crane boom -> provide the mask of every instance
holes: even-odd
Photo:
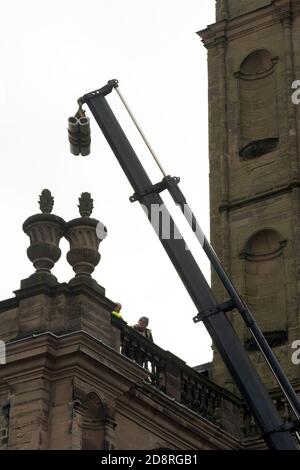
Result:
[[[175,201],[183,206],[187,201],[178,187],[178,179],[166,175],[160,183],[153,184],[135,152],[107,101],[105,96],[118,86],[118,81],[110,80],[104,87],[87,94],[78,100],[80,105],[87,104],[135,192],[130,201],[138,200],[145,210],[163,246],[199,313],[194,319],[195,322],[202,321],[222,357],[224,362],[262,430],[262,435],[269,448],[281,450],[294,450],[298,448],[293,435],[296,426],[292,423],[284,424],[260,378],[249,358],[226,313],[237,307],[235,298],[222,304],[218,303],[212,291],[190,251],[186,249],[186,243],[165,206],[159,193],[167,188]],[[151,216],[153,212],[153,207],[162,208],[170,223],[169,237],[164,236],[163,230],[157,230],[156,223]],[[297,417],[300,409],[297,396],[290,385],[289,394]],[[278,363],[275,370],[289,383]],[[208,250],[209,243],[201,233],[201,240]],[[194,228],[197,222],[193,214],[191,224]],[[256,332],[262,334],[255,323]]]

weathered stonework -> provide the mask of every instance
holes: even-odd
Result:
[[[0,366],[0,449],[176,449],[180,450],[265,448],[250,410],[235,392],[236,388],[216,350],[212,367],[213,381],[172,354],[149,341],[111,313],[115,305],[91,276],[100,258],[98,250],[100,240],[95,235],[97,220],[90,219],[93,204],[89,193],[83,193],[79,205],[81,217],[66,224],[62,219],[49,217],[54,201],[49,192],[44,190],[41,205],[42,214],[24,223],[33,245],[40,244],[29,251],[38,272],[21,283],[13,298],[0,302],[0,339],[6,341],[7,363]],[[237,287],[252,308],[259,323],[274,347],[275,352],[296,389],[300,390],[299,369],[291,363],[291,342],[300,338],[299,318],[300,282],[300,188],[299,159],[300,111],[290,104],[290,83],[300,72],[300,0],[246,0],[216,0],[217,23],[199,33],[208,51],[210,128],[211,235],[212,243]],[[232,320],[259,373],[269,388],[274,402],[284,420],[289,421],[293,418],[285,399],[279,394],[262,358],[257,353],[239,316],[233,311]],[[59,284],[49,271],[60,255],[57,244],[63,233],[70,242],[69,261],[77,275],[68,283]],[[220,284],[213,276],[213,287],[220,300],[227,299]],[[51,251],[49,244],[58,248]]]
[[[233,428],[229,426],[229,432],[180,403],[182,384],[181,372],[187,365],[169,353],[164,352],[167,366],[165,389],[167,393],[163,393],[151,384],[149,371],[120,353],[120,347],[116,347],[117,330],[120,338],[123,321],[112,317],[110,313],[115,304],[105,298],[91,301],[90,292],[81,293],[82,308],[76,314],[80,320],[87,311],[95,309],[97,313],[88,328],[84,322],[71,326],[67,321],[71,305],[77,304],[77,294],[69,290],[64,296],[69,298],[68,303],[62,304],[60,288],[65,291],[68,286],[56,286],[56,292],[39,294],[21,300],[17,298],[12,302],[1,302],[0,307],[0,323],[1,339],[5,337],[7,344],[7,364],[0,367],[0,449],[154,449],[159,448],[182,449],[237,449],[243,446],[238,440],[239,426]],[[39,322],[37,331],[22,326],[11,333],[10,325],[6,320],[11,313],[16,321],[24,308],[25,299],[28,313],[36,307],[35,319],[48,317],[49,324]],[[221,417],[222,422],[239,421],[239,402],[228,396],[232,403],[234,413]],[[214,386],[207,379],[203,379],[208,388],[212,387],[212,400],[214,392]],[[135,332],[133,336],[147,344],[142,336]],[[153,345],[157,354],[161,349]],[[216,387],[215,391],[222,394],[222,390]],[[168,365],[168,360],[174,363]]]
[[[42,214],[28,218],[23,227],[30,237],[32,256],[37,272],[21,283],[13,298],[0,302],[0,339],[6,344],[6,363],[0,366],[0,449],[99,449],[154,449],[159,448],[182,449],[237,449],[243,447],[241,432],[243,424],[240,414],[241,400],[212,383],[169,352],[163,350],[129,326],[125,321],[112,315],[116,304],[105,296],[105,290],[92,277],[92,272],[100,259],[99,244],[105,238],[106,230],[103,223],[97,233],[98,220],[90,218],[93,202],[88,192],[81,195],[79,207],[81,217],[67,223],[51,213],[54,198],[45,190],[41,199]],[[67,258],[75,272],[75,277],[68,283],[58,283],[50,271],[60,251],[58,247],[59,238],[63,235],[71,242]],[[54,221],[60,227],[55,233],[51,230],[50,223]],[[52,257],[49,245],[56,247],[56,255]]]
[[[259,325],[274,344],[274,351],[293,384],[299,387],[300,369],[291,360],[293,340],[300,339],[299,283],[300,261],[300,175],[299,171],[300,121],[300,107],[292,104],[292,82],[300,77],[300,0],[226,0],[216,0],[217,22],[198,32],[208,52],[209,133],[211,234],[211,242],[237,287],[253,311]],[[213,380],[232,390],[236,389],[216,349],[213,362]],[[264,362],[253,349],[249,354],[267,386],[272,389],[275,383]],[[234,325],[246,347],[249,343],[249,334],[237,313],[231,313]],[[220,300],[228,298],[214,273],[212,277],[213,289]]]

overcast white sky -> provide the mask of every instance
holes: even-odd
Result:
[[[212,360],[211,341],[203,326],[192,323],[196,310],[138,203],[131,204],[128,199],[133,191],[97,125],[92,121],[92,154],[86,158],[70,156],[66,129],[68,116],[75,114],[77,97],[106,84],[108,79],[117,78],[120,82],[120,88],[168,173],[182,178],[181,186],[205,233],[209,236],[207,87],[206,51],[195,32],[214,22],[214,0],[117,0],[111,1],[97,0],[64,0],[51,2],[11,0],[2,6],[0,36],[1,70],[0,80],[1,130],[1,191],[0,195],[1,223],[0,253],[1,265],[0,299],[12,298],[14,290],[20,288],[20,280],[29,276],[34,270],[26,255],[29,240],[22,230],[22,223],[29,216],[40,211],[36,202],[43,188],[49,188],[55,198],[54,213],[68,221],[78,216],[78,198],[83,191],[91,192],[95,206],[93,217],[101,220],[108,228],[108,236],[100,246],[102,258],[93,275],[105,289],[108,298],[122,303],[124,319],[130,324],[135,323],[141,314],[149,316],[155,342],[194,366]],[[159,181],[161,176],[117,99],[112,96],[109,100],[136,150],[154,182]],[[68,245],[64,239],[61,244],[62,256],[53,272],[61,282],[67,282],[74,275],[66,260]],[[193,252],[200,263],[206,278],[210,279],[209,266],[191,233],[188,239]]]

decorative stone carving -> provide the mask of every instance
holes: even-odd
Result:
[[[79,407],[83,407],[83,404],[86,399],[87,394],[78,384],[74,383],[73,384],[72,394],[73,402],[73,406],[77,408]]]
[[[90,193],[85,192],[83,193],[82,193],[80,198],[79,199],[79,204],[78,206],[80,214],[83,217],[89,217],[91,214],[93,210],[93,200]]]
[[[59,242],[65,231],[65,221],[61,218],[51,213],[53,208],[54,200],[49,190],[44,189],[40,196],[39,203],[42,213],[31,216],[24,222],[23,227],[24,232],[30,237],[30,245],[27,251],[27,256],[33,264],[36,270],[34,274],[21,282],[21,287],[24,287],[41,282],[46,282],[52,284],[58,282],[51,270],[62,254],[59,246]]]
[[[47,189],[43,189],[39,199],[39,205],[42,213],[51,213],[53,209],[54,203],[54,199],[51,194],[51,192]]]
[[[70,249],[67,255],[67,260],[72,267],[76,275],[70,282],[72,284],[84,282],[89,284],[94,287],[100,287],[90,276],[99,262],[101,257],[98,250],[100,242],[106,237],[101,234],[102,230],[98,231],[99,223],[106,234],[106,228],[96,219],[90,218],[93,208],[93,200],[91,197],[90,193],[82,193],[79,199],[79,204],[78,206],[81,217],[72,220],[68,222],[65,236],[70,244]]]

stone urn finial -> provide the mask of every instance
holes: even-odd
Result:
[[[67,259],[72,268],[75,273],[75,277],[70,282],[71,285],[82,283],[88,284],[93,288],[103,293],[104,289],[90,276],[100,261],[101,256],[98,250],[100,242],[105,238],[107,230],[103,224],[96,219],[90,218],[93,208],[93,200],[90,193],[84,192],[79,199],[79,204],[78,206],[81,217],[72,220],[67,223],[65,236],[70,244],[70,249],[67,255]]]
[[[30,245],[27,251],[27,256],[33,264],[36,270],[34,274],[21,282],[21,287],[25,287],[44,282],[52,284],[57,283],[57,279],[50,271],[61,256],[61,251],[59,247],[59,243],[65,231],[65,221],[61,218],[51,213],[54,205],[54,199],[48,189],[44,189],[39,198],[39,205],[41,210],[40,214],[33,215],[26,220],[23,225],[23,229],[30,239]]]

